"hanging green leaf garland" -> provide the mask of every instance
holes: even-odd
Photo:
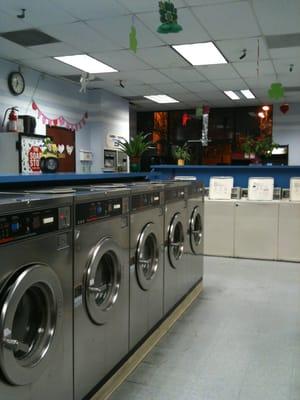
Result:
[[[130,50],[131,50],[135,53],[137,53],[138,42],[137,39],[137,33],[134,21],[134,15],[132,18],[132,23],[131,30],[129,36],[129,46]]]
[[[178,24],[178,17],[177,10],[174,5],[170,0],[166,1],[159,1],[159,5],[160,21],[163,23],[157,28],[157,32],[162,34],[173,33],[177,33],[183,30],[182,26]]]
[[[281,83],[273,83],[270,87],[269,91],[268,92],[269,98],[277,100],[282,99],[280,98],[284,97],[284,88]]]

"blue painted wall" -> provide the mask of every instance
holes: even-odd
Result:
[[[289,182],[291,177],[300,176],[300,166],[293,166],[289,167],[285,166],[209,166],[189,166],[179,167],[176,165],[158,165],[152,167],[152,171],[150,174],[150,179],[171,179],[175,176],[195,176],[204,183],[205,186],[209,186],[209,180],[211,176],[234,176],[234,185],[240,187],[248,187],[248,179],[251,177],[274,177],[276,187],[289,188]]]

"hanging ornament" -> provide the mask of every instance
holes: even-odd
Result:
[[[286,114],[289,110],[289,104],[287,103],[283,103],[285,104],[280,105],[280,111],[284,114]]]
[[[184,113],[182,116],[182,126],[185,127],[187,126],[188,120],[189,122],[192,118],[192,116],[187,113]]]
[[[280,98],[284,97],[284,89],[281,83],[273,83],[270,87],[268,94],[271,99],[279,100]]]
[[[132,16],[132,23],[131,30],[129,36],[129,46],[130,50],[131,50],[135,53],[137,53],[138,44],[137,37],[137,32],[136,30],[134,16]]]
[[[160,21],[163,23],[157,28],[157,32],[162,34],[173,33],[177,33],[183,30],[182,26],[178,24],[178,17],[177,10],[171,0],[167,0],[169,1],[159,1],[159,5]]]
[[[203,108],[204,107],[200,106],[196,108],[196,112],[195,114],[196,118],[202,118],[203,114]]]

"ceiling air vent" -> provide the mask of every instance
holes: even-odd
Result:
[[[297,34],[276,35],[265,36],[266,40],[269,49],[282,48],[300,47],[300,33],[295,33]]]
[[[0,36],[19,45],[26,47],[41,45],[43,45],[60,42],[60,41],[51,36],[50,36],[43,32],[39,30],[35,29],[28,29],[24,30],[14,31],[2,33],[1,32]]]

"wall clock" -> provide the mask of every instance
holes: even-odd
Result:
[[[15,95],[19,95],[23,93],[25,89],[25,80],[23,76],[20,72],[14,71],[15,72],[11,72],[8,77],[8,86],[11,93]]]

